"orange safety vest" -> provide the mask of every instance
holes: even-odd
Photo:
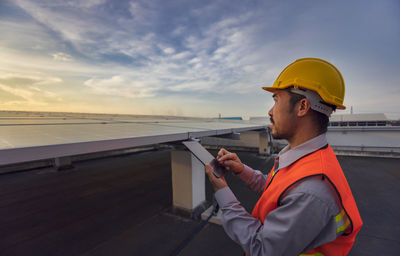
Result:
[[[264,191],[259,200],[253,209],[252,216],[258,219],[263,223],[268,220],[268,213],[277,208],[282,197],[291,186],[307,178],[315,176],[320,176],[326,178],[336,190],[340,203],[344,211],[336,217],[337,221],[342,218],[345,213],[348,218],[346,225],[337,229],[338,233],[347,229],[345,233],[338,237],[333,241],[322,245],[301,255],[331,256],[346,255],[350,250],[360,229],[363,224],[357,207],[351,191],[346,179],[335,155],[329,144],[327,147],[316,151],[303,157],[287,167],[281,169],[275,174],[273,168],[268,177]]]

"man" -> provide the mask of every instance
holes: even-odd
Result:
[[[349,252],[362,225],[362,221],[350,189],[334,153],[327,142],[326,133],[330,114],[336,109],[346,109],[343,104],[344,94],[344,81],[339,71],[331,63],[315,58],[306,58],[295,61],[283,70],[272,87],[262,87],[266,90],[273,93],[274,105],[268,113],[271,121],[270,128],[274,139],[286,139],[289,144],[279,153],[274,166],[268,176],[264,176],[260,171],[255,171],[241,162],[237,155],[224,149],[220,150],[217,157],[218,161],[240,178],[248,187],[261,195],[251,215],[242,207],[228,186],[224,178],[216,178],[213,174],[210,166],[206,164],[206,172],[215,190],[215,195],[222,212],[222,224],[229,237],[239,244],[248,255],[317,255],[345,255]]]

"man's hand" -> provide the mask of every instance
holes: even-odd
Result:
[[[208,177],[210,181],[213,186],[214,190],[216,191],[222,188],[227,186],[227,184],[224,177],[217,178],[213,173],[212,167],[208,164],[206,164],[205,167],[205,171],[208,176]]]
[[[232,153],[223,148],[222,147],[218,153],[217,158],[217,159],[219,163],[225,166],[225,167],[228,171],[232,171],[238,174],[243,171],[244,167],[243,163],[242,163],[237,155],[238,154]]]

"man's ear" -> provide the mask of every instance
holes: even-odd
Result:
[[[297,107],[298,109],[297,116],[301,117],[306,115],[310,110],[311,108],[310,101],[308,99],[304,98],[298,102],[298,106]]]

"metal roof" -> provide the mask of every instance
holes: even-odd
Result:
[[[389,120],[384,113],[362,113],[360,114],[333,114],[330,118],[330,122],[346,122],[353,121],[357,122],[364,121],[387,121]]]
[[[384,113],[362,113],[360,114],[332,114],[330,118],[330,122],[346,122],[353,121],[357,122],[366,121],[389,121],[389,120]],[[269,118],[270,117],[264,116],[260,117],[250,117],[250,122],[260,124],[268,124],[270,123]]]

